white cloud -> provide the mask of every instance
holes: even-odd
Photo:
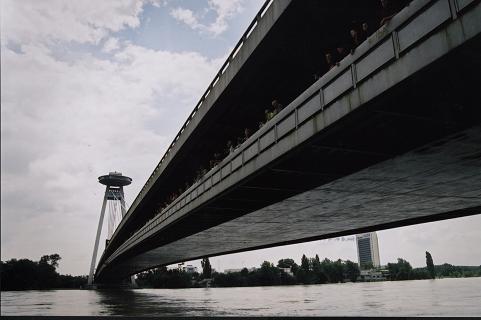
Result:
[[[96,17],[85,17],[77,2],[63,2],[49,14],[38,2],[29,2],[22,6],[18,2],[8,3],[8,12],[15,16],[2,19],[7,34],[22,46],[19,52],[2,43],[1,76],[1,177],[2,260],[17,257],[37,259],[42,255],[57,252],[63,257],[60,271],[81,274],[87,273],[104,188],[96,180],[98,176],[117,169],[135,180],[125,191],[128,203],[132,201],[214,75],[221,63],[219,59],[210,60],[195,52],[178,53],[152,50],[119,41],[111,36],[111,31],[138,24],[137,14],[143,9],[134,2],[116,2],[110,8],[102,1],[96,8]],[[90,53],[75,52],[70,42],[97,42],[102,38],[106,38],[103,49],[114,53],[112,60],[101,59]],[[15,21],[42,21],[37,31],[33,24],[21,26]],[[60,46],[70,58],[57,54]],[[61,11],[71,18],[65,20],[59,18]],[[57,22],[49,24],[45,14]],[[63,28],[58,27],[59,20],[65,22]]]
[[[243,11],[243,0],[208,0],[208,8],[202,12],[195,14],[192,10],[179,7],[171,10],[170,15],[175,19],[185,24],[194,30],[198,30],[217,36],[226,31],[228,27],[228,20]],[[205,15],[205,13],[210,11],[215,12],[216,18],[211,24],[203,24],[198,21]]]
[[[191,10],[178,7],[176,8],[171,10],[170,15],[177,20],[186,24],[193,29],[197,29],[203,27],[199,23],[192,10]]]
[[[102,50],[103,51],[107,53],[111,53],[111,52],[116,50],[120,48],[119,40],[116,38],[110,37],[112,38],[107,39],[104,43]]]
[[[243,0],[209,0],[209,6],[216,12],[217,16],[215,22],[208,26],[208,30],[215,35],[220,34],[226,30],[228,26],[227,21],[237,14],[242,12],[243,8],[242,6]]]
[[[101,1],[91,0],[74,1],[52,0],[47,1],[27,0],[22,1],[12,0],[3,0],[1,4],[2,12],[2,41],[11,41],[21,43],[52,43],[56,41],[72,41],[82,43],[97,43],[111,32],[118,31],[127,27],[134,28],[140,24],[139,15],[142,11],[143,2],[139,0],[105,0]]]

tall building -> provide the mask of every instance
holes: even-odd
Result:
[[[358,257],[358,261],[361,268],[367,263],[371,263],[375,267],[380,267],[380,262],[379,251],[378,240],[376,232],[367,233],[356,235],[356,240]]]

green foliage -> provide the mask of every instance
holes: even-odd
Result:
[[[249,286],[260,286],[285,285],[296,284],[296,281],[294,277],[282,271],[271,263],[267,261],[262,263],[261,267],[252,271],[249,271],[245,268],[239,272],[221,273],[213,273],[213,285],[219,287]]]
[[[140,287],[163,288],[187,288],[192,287],[192,280],[198,279],[199,275],[195,273],[191,274],[186,272],[175,269],[169,270],[164,266],[138,274],[136,279],[137,283]]]
[[[320,260],[318,255],[316,254],[315,258],[311,258],[310,261],[311,269],[313,273],[318,274],[322,272],[322,270]]]
[[[201,263],[203,270],[202,275],[204,279],[208,279],[212,277],[212,268],[210,263],[209,258],[203,258],[201,262]]]
[[[358,278],[360,274],[360,270],[358,264],[353,262],[349,260],[347,260],[344,265],[344,271],[346,278],[353,282],[357,281],[357,277]]]
[[[271,263],[267,261],[264,261],[261,266],[260,270],[258,272],[258,276],[259,284],[265,286],[275,285],[279,285],[280,283],[280,270]]]
[[[302,258],[301,259],[301,268],[306,274],[309,273],[310,269],[310,266],[308,258],[303,254]]]
[[[426,261],[427,271],[428,271],[431,278],[434,279],[436,275],[435,268],[431,254],[427,251],[426,252]]]
[[[51,266],[55,269],[58,267],[58,261],[62,259],[61,258],[59,255],[60,254],[54,254],[50,255],[45,255],[40,258],[39,263],[40,264],[47,264]]]
[[[42,256],[38,262],[32,261],[28,259],[12,259],[5,262],[1,261],[1,290],[29,290],[42,289],[65,288],[77,288],[85,286],[87,282],[87,276],[82,276],[60,275],[55,271],[58,266],[58,262],[62,258],[57,254]]]
[[[223,273],[213,272],[211,285],[217,287],[233,287],[282,285],[305,284],[336,283],[346,280],[356,281],[361,273],[357,263],[342,260],[332,261],[327,258],[321,261],[317,255],[313,258],[309,258],[304,255],[302,260],[304,265],[299,266],[291,259],[280,259],[276,267],[270,262],[264,261],[259,268],[251,271],[245,268],[238,272]],[[168,270],[164,267],[138,274],[137,283],[142,287],[169,288],[180,288],[198,286],[202,286],[195,281],[200,279],[198,274],[189,274],[176,270]],[[397,263],[389,263],[388,268],[391,275],[391,280],[424,279],[429,279],[430,275],[426,268],[412,268],[409,262],[403,259],[398,259]],[[481,267],[457,267],[447,264],[435,267],[437,273],[452,276],[476,276],[481,274]],[[279,268],[290,268],[294,275],[284,272]]]
[[[429,273],[426,268],[414,268],[411,272],[410,279],[413,280],[430,279],[431,277]]]
[[[295,265],[296,265],[295,261],[292,259],[288,258],[286,259],[282,259],[278,261],[277,267],[282,268],[291,268]]]
[[[436,274],[440,277],[472,277],[481,276],[481,266],[478,267],[474,266],[454,266],[450,264],[446,263],[444,264],[435,266],[435,270]]]
[[[391,280],[409,280],[411,277],[412,268],[409,262],[401,258],[398,258],[398,262],[396,263],[388,263],[387,267],[388,267],[389,272]]]

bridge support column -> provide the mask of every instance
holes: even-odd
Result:
[[[99,242],[102,229],[104,216],[108,197],[109,186],[107,186],[105,192],[102,207],[97,230],[96,238],[94,246],[93,254],[90,269],[88,280],[88,284],[90,287],[93,283],[93,278],[96,261],[98,249]]]
[[[123,188],[122,185],[119,189],[120,193],[120,199],[119,199],[121,203],[121,209],[122,217],[123,219],[126,213],[126,207]]]

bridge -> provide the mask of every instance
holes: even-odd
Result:
[[[378,1],[354,2],[350,1],[274,0],[265,3],[202,97],[136,198],[113,235],[100,260],[94,277],[97,283],[117,282],[128,276],[153,267],[210,256],[269,247],[481,213],[481,111],[479,98],[481,62],[481,7],[479,1],[459,0],[414,0],[334,67],[315,81],[313,75],[323,67],[323,53],[347,32],[346,26],[350,21],[371,15]],[[196,179],[200,167],[207,167],[212,155],[225,147],[227,141],[241,135],[245,127],[256,125],[273,98],[286,106],[233,151]]]

